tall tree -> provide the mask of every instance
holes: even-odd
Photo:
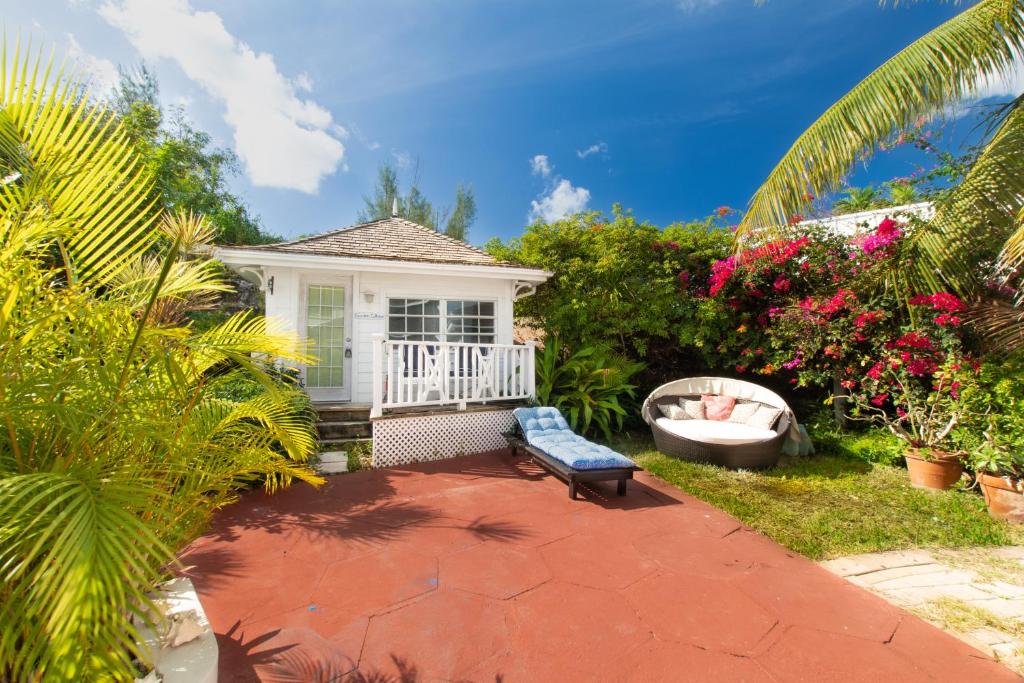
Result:
[[[863,188],[851,187],[844,191],[845,196],[836,200],[832,205],[833,213],[840,214],[853,213],[871,210],[882,206],[885,200],[881,192],[873,186],[868,186]]]
[[[179,106],[165,111],[159,103],[159,86],[154,74],[143,65],[133,70],[121,69],[121,79],[110,104],[153,178],[161,199],[161,208],[170,211],[189,211],[204,214],[214,227],[214,241],[223,244],[257,244],[273,242],[280,239],[264,231],[258,217],[253,215],[244,201],[230,190],[227,180],[238,173],[239,166],[237,158],[231,150],[213,146],[211,136],[193,126]]]
[[[437,207],[424,195],[419,186],[419,168],[418,163],[413,171],[410,186],[406,194],[402,194],[397,172],[391,164],[384,163],[379,167],[377,182],[372,195],[363,195],[364,207],[357,215],[357,221],[366,222],[388,218],[396,208],[399,216],[439,231],[445,226],[443,232],[451,237],[465,241],[476,218],[476,205],[472,187],[460,183],[456,189],[454,207]]]
[[[460,183],[456,189],[455,204],[447,223],[445,232],[449,236],[463,241],[467,240],[470,228],[476,218],[476,204],[472,186]]]

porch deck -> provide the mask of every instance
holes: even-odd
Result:
[[[563,485],[522,460],[501,451],[403,467],[360,472],[331,479],[320,491],[301,484],[272,497],[254,491],[216,518],[210,531],[182,554],[219,640],[221,681],[333,680],[351,672],[351,680],[589,681],[730,680],[1017,680],[1012,673],[959,641],[747,529],[727,515],[641,472],[624,499],[614,495],[614,486],[597,485],[583,491],[585,501],[569,501]]]

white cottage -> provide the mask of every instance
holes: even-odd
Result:
[[[533,398],[533,345],[513,345],[513,303],[532,292],[552,274],[499,261],[486,252],[400,217],[395,216],[302,239],[270,245],[217,248],[214,256],[247,278],[257,282],[265,293],[266,313],[311,342],[310,351],[319,361],[302,369],[304,385],[314,401],[368,406],[374,418],[399,418],[403,421],[437,419],[438,415],[409,416],[409,407],[450,407],[453,411],[442,416],[458,432],[450,439],[426,438],[429,458],[500,445],[496,436],[478,444],[480,411],[465,412],[462,418],[453,417],[470,406]],[[406,436],[415,425],[390,423],[385,430],[379,421],[374,426],[375,461],[391,464],[396,458],[376,457],[382,430]],[[489,421],[504,424],[509,419],[505,408]],[[425,459],[421,454],[401,460]]]

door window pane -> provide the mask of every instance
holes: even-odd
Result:
[[[307,335],[310,341],[310,354],[317,358],[316,363],[306,368],[306,385],[311,388],[344,387],[345,307],[345,288],[319,285],[309,285],[307,292]]]

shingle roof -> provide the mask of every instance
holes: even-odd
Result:
[[[500,261],[480,249],[426,227],[399,217],[390,217],[366,223],[359,224],[310,237],[282,243],[245,247],[254,250],[284,253],[424,262],[493,266],[518,267],[514,264]]]

